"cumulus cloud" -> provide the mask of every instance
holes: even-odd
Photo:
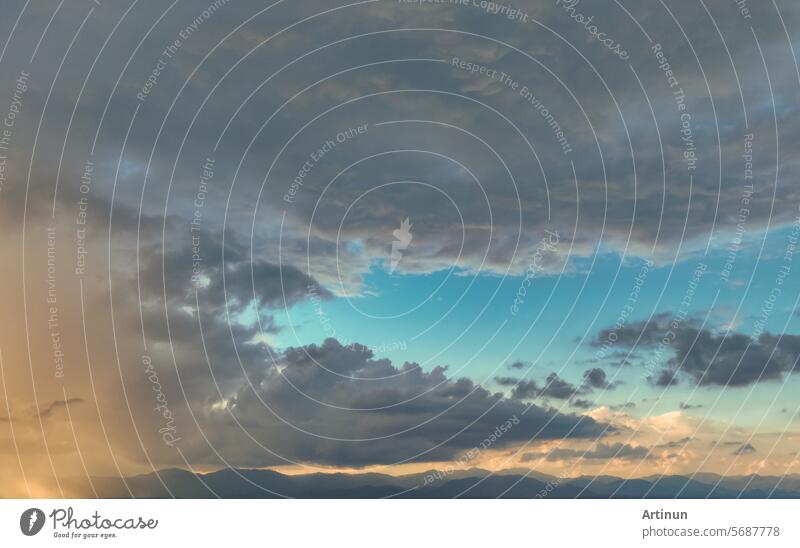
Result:
[[[588,409],[594,406],[594,402],[587,399],[579,398],[578,396],[590,394],[594,389],[611,390],[620,384],[619,382],[610,382],[604,370],[600,368],[593,368],[585,371],[580,385],[573,384],[562,378],[555,371],[549,374],[540,386],[535,380],[526,380],[505,376],[494,377],[495,382],[502,387],[511,389],[510,395],[512,399],[523,400],[533,400],[539,398],[551,398],[557,400],[568,400],[571,406],[582,409]]]
[[[497,441],[497,448],[535,439],[598,438],[606,425],[587,417],[563,413],[534,405],[527,405],[490,392],[466,378],[448,378],[445,367],[437,367],[426,373],[412,362],[396,366],[386,359],[377,359],[367,348],[357,345],[343,346],[333,338],[321,344],[287,349],[257,383],[244,386],[226,402],[225,408],[211,412],[212,430],[229,439],[236,428],[229,418],[236,417],[258,439],[268,439],[272,451],[291,459],[334,465],[359,465],[396,463],[402,461],[452,459],[460,452],[475,447],[500,424],[515,416],[520,421]],[[252,448],[252,454],[238,454],[238,461],[263,462],[263,451]],[[225,449],[240,453],[238,444]]]
[[[665,387],[679,384],[681,377],[690,377],[698,386],[723,386],[740,387],[768,381],[778,381],[797,371],[797,363],[800,356],[800,336],[787,334],[777,335],[764,330],[756,339],[739,332],[716,333],[707,328],[702,328],[691,321],[685,322],[676,327],[670,324],[671,317],[667,314],[660,314],[649,321],[633,323],[617,331],[619,344],[642,350],[648,350],[653,357],[647,365],[664,367],[650,375],[652,382],[657,386]],[[597,344],[607,336],[608,330],[602,330],[592,344]]]
[[[496,377],[495,380],[500,386],[512,388],[511,397],[515,399],[551,398],[561,400],[567,400],[572,398],[578,394],[583,393],[580,388],[559,377],[557,373],[553,372],[548,375],[541,387],[535,380],[523,380],[511,377]]]
[[[589,387],[597,389],[609,390],[619,386],[619,381],[611,382],[608,380],[606,372],[601,368],[592,368],[585,371],[583,376],[584,384]]]

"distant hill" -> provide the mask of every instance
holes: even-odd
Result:
[[[563,480],[526,470],[511,470],[493,474],[485,470],[475,469],[450,473],[432,471],[399,477],[381,474],[328,474],[286,475],[271,470],[253,469],[225,469],[205,474],[198,474],[178,469],[166,469],[157,473],[121,478],[91,478],[91,487],[86,480],[71,482],[70,487],[87,496],[97,495],[102,498],[289,498],[356,498],[367,499],[391,497],[396,498],[533,498],[545,492],[545,498],[626,499],[653,498],[800,498],[800,477],[794,475],[781,478],[754,475],[723,477],[712,474],[699,474],[693,478],[677,475],[627,479],[608,476],[568,478]]]

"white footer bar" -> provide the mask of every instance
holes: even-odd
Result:
[[[188,500],[8,500],[0,501],[0,546],[167,546],[171,543],[182,543],[182,547],[230,546],[237,542],[255,546],[322,546],[332,548],[442,546],[540,546],[552,542],[574,547],[582,543],[614,547],[687,545],[706,546],[800,546],[800,500],[647,500]]]

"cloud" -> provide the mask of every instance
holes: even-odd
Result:
[[[797,371],[797,362],[800,355],[800,335],[776,335],[764,330],[756,339],[737,332],[717,334],[706,328],[701,328],[690,320],[677,326],[671,325],[671,316],[662,313],[648,322],[633,323],[618,331],[618,343],[632,348],[651,347],[653,358],[646,366],[665,366],[649,377],[656,386],[666,387],[678,384],[680,377],[688,375],[698,386],[721,386],[740,387],[768,381],[781,381],[784,377]],[[609,330],[602,330],[592,344],[598,344],[606,335]],[[667,353],[659,360],[658,344],[662,344]]]
[[[412,362],[396,366],[386,359],[376,359],[368,349],[358,346],[344,346],[334,339],[327,339],[323,344],[292,348],[284,352],[256,384],[243,386],[226,404],[225,409],[211,410],[212,431],[230,442],[237,428],[229,419],[233,415],[258,439],[269,440],[270,449],[287,458],[320,464],[358,466],[420,460],[446,460],[476,446],[501,423],[515,416],[520,421],[497,441],[497,448],[535,439],[597,438],[606,426],[587,417],[563,413],[509,399],[490,392],[466,378],[448,378],[444,366],[425,372]],[[226,443],[225,450],[237,453],[237,462],[264,464],[264,451],[255,447],[246,452],[242,448],[250,445],[241,441],[234,444]]]
[[[81,398],[70,398],[66,400],[56,400],[47,405],[38,411],[38,416],[41,418],[47,418],[51,416],[56,410],[67,407],[73,405],[84,403],[84,400]]]
[[[633,402],[625,402],[623,403],[614,405],[610,405],[609,408],[614,411],[618,411],[626,409],[631,409],[636,407],[636,404]]]
[[[655,377],[649,375],[648,379],[651,383],[658,387],[666,387],[673,386],[679,384],[679,380],[675,371],[666,369],[662,369]]]
[[[140,275],[141,286],[146,299],[166,292],[169,299],[180,304],[193,303],[196,288],[205,307],[221,312],[226,307],[233,313],[241,313],[254,303],[261,309],[290,307],[298,302],[309,298],[312,293],[322,299],[330,299],[332,294],[311,277],[293,265],[271,262],[257,256],[251,256],[250,251],[234,234],[228,234],[223,243],[222,234],[202,229],[194,234],[194,240],[174,249],[170,249],[160,242],[149,245],[142,253],[146,260]],[[197,277],[203,278],[198,283]]]
[[[657,253],[670,259],[679,237],[691,241],[708,235],[714,225],[721,231],[732,228],[721,215],[739,208],[737,192],[718,193],[719,164],[725,176],[740,170],[741,135],[746,129],[738,96],[739,83],[728,69],[728,52],[759,67],[748,33],[731,34],[726,48],[706,34],[706,13],[698,6],[681,6],[686,31],[698,44],[705,71],[692,62],[679,65],[699,150],[720,150],[719,162],[704,156],[698,164],[691,196],[683,184],[685,165],[681,152],[680,126],[671,95],[663,93],[663,73],[654,65],[648,42],[634,25],[618,28],[619,39],[626,42],[643,85],[652,95],[655,120],[634,76],[613,57],[603,55],[560,10],[528,7],[550,28],[507,22],[470,7],[424,6],[398,2],[338,10],[303,24],[314,32],[287,31],[258,48],[209,100],[182,152],[171,191],[174,204],[188,204],[196,193],[196,171],[207,151],[207,143],[230,118],[229,104],[241,104],[218,154],[216,183],[224,181],[266,116],[314,80],[319,80],[270,120],[257,144],[260,155],[277,160],[261,189],[265,169],[260,161],[244,161],[230,202],[232,230],[248,235],[250,215],[260,197],[256,245],[275,255],[281,233],[285,261],[299,266],[311,257],[312,277],[339,291],[363,291],[363,274],[382,259],[388,265],[396,219],[412,218],[415,239],[398,266],[402,271],[425,273],[459,264],[468,270],[522,273],[550,217],[565,236],[561,259],[572,242],[572,255],[587,256],[593,253],[600,233],[609,247],[645,255],[657,241]],[[250,12],[248,3],[225,5],[172,61],[138,116],[142,126],[158,126],[184,78],[226,27]],[[500,69],[536,91],[570,139],[582,193],[570,193],[572,173],[545,120],[524,99],[501,83],[444,63],[386,62],[407,49],[420,58],[449,60],[454,56]],[[205,100],[210,82],[268,36],[250,29],[227,38],[182,90],[182,102]],[[782,112],[781,141],[789,149],[799,136],[789,106],[792,61],[777,53],[781,38],[780,19],[763,17],[763,48],[775,70],[773,85]],[[754,76],[742,84],[761,151],[776,146],[768,100],[762,92],[763,80]],[[349,140],[314,165],[292,204],[284,200],[288,186],[313,151],[345,128],[370,122],[366,138]],[[786,222],[799,193],[791,185],[779,184],[773,209],[770,191],[753,196],[751,225]],[[464,31],[502,39],[557,70],[561,83],[532,59],[493,40],[443,30],[361,34],[385,27],[388,21],[439,22]],[[123,89],[139,90],[161,43],[175,31],[166,24],[133,60],[121,83]],[[262,62],[276,67],[316,48],[322,48],[303,62],[304,72],[286,69],[269,82],[269,92],[248,97]],[[439,189],[453,198],[467,225],[462,243],[462,224],[453,205],[430,189],[417,185],[388,186],[362,197],[366,190],[400,180],[422,180],[434,172]],[[478,135],[501,153],[505,165],[483,144],[447,126],[417,123],[375,127],[375,121],[411,119],[450,123]],[[133,132],[127,144],[128,156],[143,164],[152,144],[148,132]],[[793,163],[782,158],[782,165],[757,164],[759,180],[772,181],[776,172],[789,181],[797,173]],[[331,7],[318,0],[275,14],[275,25]],[[104,109],[103,101],[84,99],[87,116],[75,119],[76,131],[91,133],[93,114]],[[394,153],[354,165],[328,187],[338,173],[355,162],[387,150],[407,150],[411,142],[440,156],[416,152]],[[559,168],[548,171],[547,186],[524,136]],[[310,107],[320,112],[340,106],[290,140]],[[171,175],[172,159],[157,154],[150,169],[154,179]],[[682,40],[662,40],[663,51],[675,64],[685,56]],[[197,7],[177,6],[171,13],[170,21],[192,20]],[[736,13],[716,9],[715,18],[723,28],[737,24]],[[219,222],[223,203],[209,202],[204,221]],[[107,143],[122,141],[124,123],[107,128]],[[128,114],[125,102],[112,104],[108,116],[114,121]],[[147,214],[162,205],[156,190],[144,204]],[[789,26],[797,19],[797,8],[784,6],[781,14]],[[704,79],[712,78],[715,103],[711,110]],[[520,132],[488,107],[504,114],[526,112],[512,117]],[[78,83],[78,70],[64,74],[65,86]],[[715,210],[719,199],[720,219],[695,212]],[[133,170],[120,176],[126,184],[141,174]],[[324,46],[345,36],[354,38],[329,49]],[[410,89],[446,90],[449,94],[402,91]],[[653,19],[652,8],[642,7],[640,17]],[[455,159],[473,172],[482,189],[467,171],[448,158]],[[631,169],[631,147],[636,159],[636,180]],[[537,184],[521,185],[522,177],[534,177]],[[348,206],[360,197],[359,206],[345,215]],[[146,15],[130,13],[130,25]],[[167,128],[163,141],[177,139]],[[585,60],[559,37],[581,50]],[[590,126],[576,101],[590,114]],[[115,66],[114,55],[100,61]],[[359,242],[361,253],[348,247]],[[366,63],[368,68],[346,71]],[[224,192],[211,197],[223,201]]]
[[[67,408],[65,407],[84,403],[84,399],[75,397],[64,400],[55,400],[38,409],[31,410],[27,414],[27,419],[34,418],[46,419],[49,418],[55,414],[57,410]],[[0,422],[10,422],[12,419],[6,416],[0,416]]]
[[[511,398],[518,400],[530,400],[538,398],[550,398],[558,400],[568,400],[571,406],[582,409],[590,409],[596,404],[592,401],[579,398],[577,396],[589,394],[595,389],[611,390],[622,383],[609,381],[604,370],[600,368],[593,368],[585,371],[580,385],[575,385],[563,379],[555,372],[549,373],[541,387],[535,380],[523,380],[513,377],[501,376],[495,377],[495,382],[502,387],[511,388]]]
[[[749,443],[745,443],[738,448],[732,453],[735,455],[747,455],[752,454],[757,452],[755,448]]]
[[[513,377],[507,377],[499,376],[495,378],[495,382],[501,386],[506,387],[513,387],[517,385],[521,380]]]
[[[619,344],[635,350],[641,347],[647,347],[657,344],[672,317],[668,312],[656,313],[649,321],[632,322],[619,327],[615,326],[601,329],[591,342],[592,346],[601,347],[611,336]],[[626,357],[628,353],[618,352],[613,357]]]
[[[539,394],[544,397],[549,397],[557,399],[569,399],[579,393],[581,389],[561,378],[554,372],[548,375],[545,385]]]
[[[619,382],[609,382],[605,371],[600,368],[592,368],[585,371],[583,377],[584,384],[589,387],[597,389],[609,390],[614,388],[619,385]]]
[[[657,445],[656,448],[661,449],[669,449],[684,448],[690,443],[691,439],[690,437],[685,437],[678,440],[671,441],[661,444]]]
[[[541,395],[541,391],[536,382],[532,380],[528,381],[521,380],[514,387],[511,394],[511,398],[518,400],[533,399],[538,397]]]
[[[594,448],[583,450],[567,448],[555,448],[545,452],[531,452],[523,454],[521,458],[521,462],[529,462],[535,460],[545,459],[549,461],[576,460],[576,459],[599,460],[619,459],[626,460],[641,460],[653,458],[648,448],[641,446],[633,446],[626,443],[614,443],[610,444],[602,443],[598,443]]]
[[[410,217],[415,239],[399,265],[400,271],[426,273],[458,265],[470,271],[523,273],[544,229],[557,227],[565,239],[557,255],[591,256],[601,238],[612,249],[646,256],[655,244],[658,256],[671,260],[679,238],[686,244],[734,227],[724,216],[739,209],[739,192],[719,192],[719,180],[740,172],[742,135],[747,129],[757,134],[758,150],[775,149],[777,136],[786,151],[800,140],[800,129],[793,116],[794,65],[784,53],[782,26],[798,22],[798,8],[792,5],[759,19],[761,43],[772,73],[773,97],[763,94],[764,74],[748,33],[730,33],[724,46],[707,31],[707,15],[700,5],[683,5],[679,14],[703,64],[686,61],[684,40],[672,40],[655,7],[641,6],[637,17],[648,21],[665,54],[679,71],[698,149],[716,153],[699,159],[691,193],[686,188],[680,121],[648,42],[635,25],[621,25],[615,32],[626,45],[648,98],[625,63],[601,50],[560,10],[528,5],[525,10],[547,26],[506,21],[477,9],[395,2],[336,9],[266,41],[271,33],[246,28],[226,38],[227,30],[252,13],[253,2],[230,3],[215,13],[170,62],[136,118],[141,127],[158,128],[179,88],[181,104],[205,104],[175,162],[172,148],[182,136],[168,124],[148,168],[152,181],[170,181],[170,214],[188,220],[197,190],[197,173],[222,127],[231,122],[217,153],[214,179],[204,211],[203,223],[219,225],[228,211],[226,230],[249,236],[253,215],[258,216],[253,241],[274,266],[279,246],[287,264],[312,264],[310,276],[337,292],[363,291],[363,275],[376,264],[388,264],[396,221]],[[790,182],[797,174],[796,164],[787,153],[777,162],[756,163],[757,180],[777,181],[775,201],[769,191],[752,196],[750,226],[787,223],[800,193]],[[177,5],[122,75],[119,88],[135,96],[176,26],[197,16],[197,6]],[[454,56],[505,72],[519,84],[533,88],[568,137],[574,151],[568,159],[560,149],[547,118],[502,82],[461,70],[449,62]],[[119,173],[117,202],[137,206],[142,176],[153,146],[151,131],[132,132],[126,144],[126,168]],[[115,23],[122,7],[106,6],[61,73],[64,89],[79,89],[98,42]],[[113,177],[130,105],[123,101],[109,103],[104,133],[94,154],[102,177]],[[97,79],[82,97],[80,116],[70,121],[76,134],[93,135],[98,115],[107,109],[102,94],[89,93],[93,87],[107,85],[121,58],[115,53],[98,58]],[[315,164],[291,204],[284,198],[301,165],[332,136],[362,122],[370,124],[365,138],[349,140]],[[327,2],[313,0],[300,6],[284,4],[271,18],[276,27],[330,9]],[[251,94],[263,65],[276,67],[316,49],[298,71],[291,68],[277,73],[263,93]],[[46,127],[64,128],[71,111],[71,94],[54,94]],[[77,139],[64,158],[78,158],[77,165],[64,165],[65,179],[77,180],[89,144]],[[430,25],[432,21],[458,30],[382,32],[389,21]],[[149,188],[142,205],[146,216],[162,213],[165,188]],[[365,196],[365,191],[402,180],[426,180],[432,173],[442,194],[420,185],[394,185]],[[740,22],[734,10],[712,9],[720,28],[734,28]],[[741,83],[729,69],[729,55],[757,72]],[[598,6],[598,25],[618,26],[610,1],[606,13]],[[394,61],[399,50],[446,63]],[[28,51],[36,45],[29,33],[18,33],[15,51]],[[124,23],[136,27],[149,23],[149,14],[132,11]],[[61,141],[40,143],[42,156],[59,157]],[[223,85],[208,97],[210,84],[241,60],[241,69],[226,75]],[[254,137],[258,155],[238,165],[240,154]],[[335,108],[300,132],[295,121]],[[439,122],[374,126],[378,120],[429,120]],[[69,8],[59,12],[66,22],[79,22],[83,13]],[[778,136],[772,127],[772,98],[780,110]],[[236,171],[236,185],[228,204],[224,185]],[[54,56],[41,55],[44,73],[57,66]],[[256,135],[265,119],[288,99],[293,99]],[[364,160],[387,150],[409,150],[411,142],[419,152],[400,152]],[[31,106],[42,99],[47,90],[31,89]],[[34,189],[44,195],[30,206],[47,208],[46,189]],[[571,160],[581,183],[580,195],[573,188]],[[540,170],[533,149],[555,169]],[[16,75],[9,69],[0,82],[9,89]],[[108,197],[108,189],[97,186],[92,202]],[[276,160],[267,177],[261,157]],[[710,78],[714,92],[713,109],[705,87]],[[748,103],[749,124],[745,124],[741,102]],[[212,57],[203,55],[224,36]],[[69,38],[56,30],[53,43]],[[35,128],[18,128],[18,139]],[[242,106],[232,118],[230,104]],[[184,122],[184,111],[170,112]],[[531,176],[535,184],[519,184]]]
[[[576,386],[565,380],[559,377],[557,373],[553,372],[547,376],[541,387],[535,380],[522,380],[512,377],[495,377],[495,382],[501,386],[512,388],[511,394],[511,398],[519,400],[541,398],[551,398],[561,400],[569,400],[578,395],[588,393],[589,389],[587,386]],[[584,400],[575,406],[588,403]]]

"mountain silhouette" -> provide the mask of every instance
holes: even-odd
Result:
[[[287,475],[272,470],[228,468],[209,473],[199,474],[179,469],[166,469],[150,474],[124,477],[92,477],[90,486],[86,479],[70,481],[72,489],[87,496],[106,498],[329,498],[355,499],[394,498],[565,498],[601,499],[682,498],[751,498],[800,498],[800,475],[776,477],[754,475],[725,477],[706,473],[692,477],[677,475],[627,479],[610,476],[586,476],[562,479],[528,470],[511,470],[495,473],[479,469],[450,472],[432,470],[417,474],[400,476],[372,473],[359,474],[319,473],[300,475]]]

